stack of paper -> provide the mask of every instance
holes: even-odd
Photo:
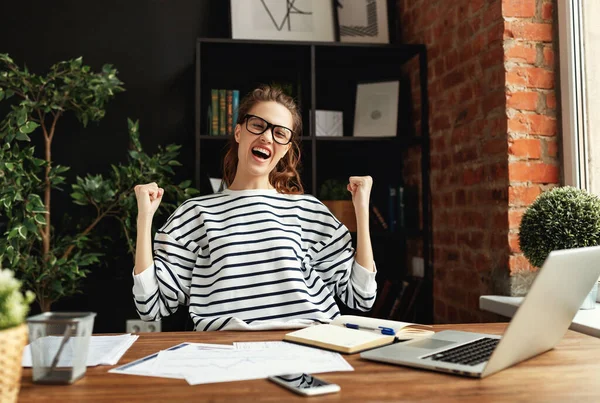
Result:
[[[122,356],[137,339],[139,335],[124,334],[113,336],[91,336],[87,360],[87,366],[108,365],[116,365]],[[63,336],[48,336],[35,341],[35,343],[40,343],[42,351],[53,352],[57,352],[63,340]],[[74,347],[74,337],[65,342],[58,362],[58,366],[68,366],[72,363]],[[22,367],[32,367],[31,345],[27,345],[24,350],[22,361]]]
[[[337,353],[276,341],[271,342],[259,342],[235,343],[231,345],[184,343],[180,344],[109,371],[115,373],[185,379],[190,385],[264,378],[268,376],[302,372],[311,373],[343,371],[353,371],[352,366]]]

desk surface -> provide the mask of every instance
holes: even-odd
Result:
[[[484,379],[473,379],[362,360],[358,354],[343,356],[355,368],[353,372],[323,373],[320,377],[340,385],[341,393],[308,398],[312,401],[366,402],[371,401],[458,401],[465,402],[498,401],[600,401],[600,339],[569,331],[555,349]],[[72,385],[64,386],[32,384],[31,369],[24,369],[19,402],[53,401],[68,402],[82,402],[103,401],[115,402],[188,401],[249,401],[253,402],[308,401],[264,379],[191,386],[182,380],[106,373],[112,366],[88,367],[85,377]],[[199,332],[143,333],[121,359],[119,366],[185,341],[196,342],[228,343],[246,341],[281,340],[286,331],[263,332]],[[496,324],[435,325],[435,330],[456,329],[495,334],[501,334],[507,324]]]

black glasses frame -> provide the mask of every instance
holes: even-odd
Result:
[[[267,121],[262,117],[250,114],[246,114],[244,117],[246,124],[246,129],[251,133],[256,135],[260,135],[267,131],[267,130],[271,129],[272,137],[275,142],[281,145],[286,145],[290,143],[295,135],[294,131],[284,126],[280,125],[276,125],[271,123]],[[256,129],[249,129],[248,124],[249,118],[257,118],[261,120],[266,123],[266,127],[263,131],[259,132],[253,131]],[[274,130],[278,127],[290,131],[291,135],[289,139],[285,144],[277,140],[274,134]]]

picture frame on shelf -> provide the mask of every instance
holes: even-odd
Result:
[[[337,32],[340,42],[390,44],[390,36],[388,0],[336,0]]]
[[[386,81],[384,82],[362,83],[357,84],[353,136],[358,137],[395,137],[397,133],[398,119],[399,81]]]
[[[320,110],[316,110],[316,133],[315,133],[317,137],[336,137],[343,136],[343,112],[339,111]]]
[[[273,40],[302,41],[314,41],[335,42],[336,36],[334,2],[322,0],[296,0],[292,2],[276,0],[230,0],[231,34],[232,39]]]

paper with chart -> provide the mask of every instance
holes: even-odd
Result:
[[[205,348],[200,348],[190,343],[184,343],[137,361],[110,371],[117,373],[154,376],[186,379],[190,385],[209,383],[265,378],[271,375],[300,372],[321,373],[319,372],[352,371],[353,369],[338,353],[276,341],[277,342],[237,343],[229,349]]]
[[[156,364],[159,353],[156,353],[110,370],[107,372],[130,375],[149,376],[164,377],[168,378],[183,379],[183,376],[177,373],[163,373],[156,366]],[[182,343],[171,347],[166,351],[172,351],[189,347],[199,349],[232,349],[235,347],[231,345],[196,343]]]

